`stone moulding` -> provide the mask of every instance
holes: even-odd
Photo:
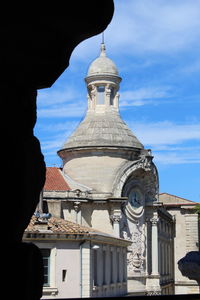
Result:
[[[142,169],[146,172],[152,172],[154,175],[158,185],[158,175],[157,170],[153,162],[148,159],[150,158],[145,157],[141,157],[140,159],[133,162],[128,161],[124,166],[124,167],[121,168],[116,177],[113,186],[113,195],[116,197],[120,197],[122,194],[122,192],[124,185],[128,178],[132,174],[137,170]],[[156,194],[158,194],[158,186],[157,188]]]

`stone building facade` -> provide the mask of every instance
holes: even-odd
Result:
[[[163,205],[173,218],[174,220],[174,262],[175,260],[174,269],[174,285],[176,294],[184,294],[199,293],[199,287],[196,281],[190,280],[186,277],[182,276],[181,272],[179,271],[177,262],[186,255],[189,251],[199,251],[199,224],[198,215],[195,211],[195,206],[198,204],[189,200],[166,193],[162,193],[160,196],[160,201],[162,201]]]
[[[58,152],[63,162],[62,168],[47,168],[47,177],[43,192],[43,199],[44,209],[55,217],[74,222],[82,226],[88,226],[129,242],[127,257],[128,295],[137,295],[173,294],[180,291],[176,285],[178,271],[176,267],[178,256],[176,252],[177,234],[178,227],[171,209],[167,204],[164,196],[159,197],[159,183],[157,169],[153,161],[151,150],[145,148],[121,118],[119,111],[119,85],[121,80],[116,66],[113,61],[106,56],[105,46],[102,42],[100,54],[90,65],[85,80],[88,92],[88,110],[84,119]],[[93,289],[97,291],[96,296],[102,296],[98,283]]]
[[[42,299],[58,299],[106,296],[110,297],[117,296],[123,296],[127,294],[127,270],[126,266],[127,248],[130,242],[99,231],[92,228],[80,225],[60,218],[50,217],[46,214],[37,214],[32,217],[31,221],[24,234],[24,241],[29,242],[34,242],[40,249],[43,255],[44,273],[44,280],[43,295]]]

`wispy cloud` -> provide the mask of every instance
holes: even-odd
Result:
[[[64,102],[69,102],[78,97],[80,97],[80,94],[76,91],[78,90],[72,87],[73,86],[69,86],[66,88],[53,88],[43,89],[38,91],[37,101],[39,106],[41,107],[45,107],[51,105],[60,104]]]
[[[85,114],[86,110],[86,106],[81,102],[76,102],[78,103],[74,103],[59,105],[54,105],[48,108],[38,109],[38,117],[43,118],[50,118],[77,117],[81,117]]]
[[[87,104],[84,98],[84,93],[81,93],[79,88],[74,88],[70,85],[66,88],[57,88],[55,87],[50,89],[40,90],[38,94],[37,100],[38,104],[37,114],[39,118],[53,118],[74,117],[81,117],[85,114]]]
[[[157,53],[169,53],[169,51],[178,51],[190,48],[194,43],[199,45],[200,29],[200,20],[199,18],[200,2],[193,0],[188,1],[186,0],[178,1],[176,0],[172,1],[156,0],[158,1],[149,0],[143,1],[138,0],[134,1],[127,1],[127,3],[116,1],[117,7],[116,18],[114,17],[110,27],[110,32],[112,28],[119,29],[124,35],[118,35],[117,40],[115,38],[115,43],[124,45],[124,51],[153,51]],[[108,41],[111,37],[111,31],[109,34]],[[129,7],[128,12],[126,5]],[[130,38],[132,32],[132,40]]]
[[[140,123],[128,122],[131,129],[135,132],[138,137],[144,144],[149,145],[173,145],[182,143],[191,140],[200,140],[200,123],[190,124],[178,124],[168,121],[162,121],[164,122],[148,123]]]
[[[144,87],[134,90],[125,91],[120,93],[120,107],[135,106],[140,106],[148,104],[152,104],[154,103],[158,104],[158,100],[160,101],[166,98],[167,98],[171,97],[169,93],[170,87],[167,87],[162,86],[158,87]]]
[[[49,133],[51,133],[56,134],[60,132],[60,133],[65,135],[67,131],[68,132],[71,132],[77,127],[80,122],[79,120],[75,121],[76,120],[72,120],[70,121],[66,121],[62,122],[58,121],[54,122],[55,121],[41,123],[41,122],[37,124],[37,130],[42,133],[45,133],[49,135]]]
[[[167,152],[162,153],[156,152],[155,155],[155,162],[163,165],[182,164],[200,164],[200,156],[199,152],[193,151],[189,151],[185,152],[179,152],[175,153]]]
[[[152,123],[136,123],[128,122],[129,126],[142,143],[144,144],[146,148],[150,147],[153,151],[153,154],[155,158],[155,161],[163,164],[200,163],[200,148],[198,144],[200,140],[200,123],[190,124],[178,124],[167,121],[162,122]]]
[[[194,51],[200,44],[200,20],[199,16],[200,6],[200,1],[194,0],[175,0],[171,1],[159,0],[143,0],[145,1],[137,0],[125,0],[127,1],[115,0],[115,12],[112,20],[105,33],[105,39],[111,50],[113,55],[120,53],[131,55],[142,54],[146,53],[171,54],[193,48]],[[99,35],[80,44],[74,52],[73,57],[79,60],[87,60],[94,57],[94,53],[98,54],[97,45],[101,43],[101,38]],[[116,34],[116,32],[122,33],[124,34]]]

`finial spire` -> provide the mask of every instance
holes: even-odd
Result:
[[[102,36],[101,49],[100,56],[106,56],[106,52],[105,49],[106,51],[104,40],[104,32],[102,32]]]
[[[106,52],[105,49],[106,51],[104,40],[104,31],[102,34],[102,40],[101,47],[101,51],[100,56],[106,56]]]
[[[101,51],[100,56],[106,56],[106,52],[105,49],[106,51],[105,44],[104,43],[101,43]]]
[[[102,33],[102,44],[104,44],[104,30]]]

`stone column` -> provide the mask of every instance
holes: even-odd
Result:
[[[158,270],[158,225],[159,220],[158,215],[159,214],[155,211],[153,214],[153,216],[150,220],[152,229],[151,234],[152,245],[151,254],[152,266],[152,270],[151,274],[147,279],[147,285],[146,290],[147,290],[146,294],[149,295],[159,295],[161,294],[160,281],[160,276]]]
[[[150,274],[155,275],[159,275],[158,268],[158,223],[159,219],[156,211],[155,213],[154,211],[153,216],[150,221],[151,221],[152,227],[152,273]]]
[[[111,92],[110,86],[111,85],[107,84],[105,90],[105,103],[107,107],[110,106],[110,102]]]
[[[120,96],[118,92],[117,92],[115,97],[114,100],[114,105],[117,109],[119,105],[119,98]]]

